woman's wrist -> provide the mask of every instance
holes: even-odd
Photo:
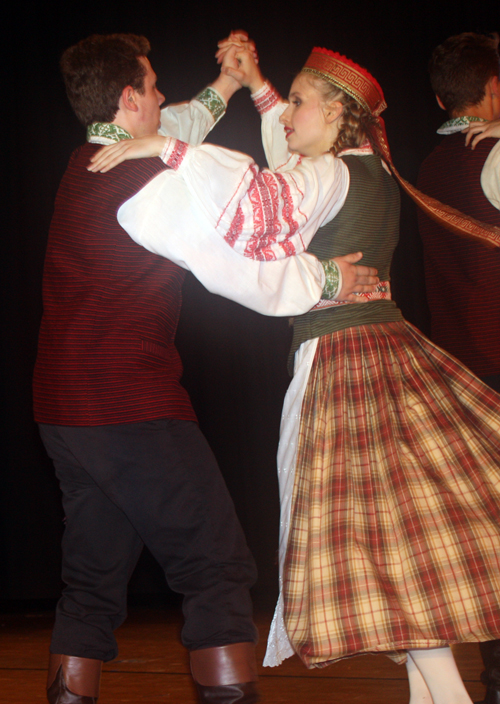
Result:
[[[248,86],[249,89],[252,96],[259,93],[264,87],[267,83],[263,76],[259,72],[259,75],[254,78]]]
[[[259,90],[255,91],[251,91],[251,97],[257,110],[261,115],[267,112],[277,104],[281,99],[281,98],[278,92],[267,80],[263,80]]]
[[[164,145],[160,155],[161,160],[168,166],[174,170],[177,170],[180,166],[188,150],[188,145],[180,140],[170,137],[166,137]]]

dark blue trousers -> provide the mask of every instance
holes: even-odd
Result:
[[[196,423],[171,418],[144,422],[90,427],[40,425],[40,432],[48,453],[53,460],[61,488],[66,521],[63,543],[62,578],[66,585],[57,608],[50,652],[109,661],[117,656],[117,646],[113,631],[125,620],[127,585],[145,543],[160,565],[171,589],[184,595],[183,608],[185,623],[182,632],[182,643],[190,650],[256,640],[249,589],[256,580],[256,570],[228,492],[215,459]]]

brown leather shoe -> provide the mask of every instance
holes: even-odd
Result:
[[[257,677],[254,643],[237,643],[219,647],[198,650],[190,652],[191,669],[201,704],[256,704],[260,699],[256,683]]]
[[[196,686],[200,701],[204,704],[254,704],[260,701],[260,696],[255,681],[241,684],[218,686],[213,687],[200,685],[196,682]]]
[[[50,654],[47,686],[47,697],[49,704],[96,704],[99,696],[100,681],[102,662],[98,660],[55,654]]]

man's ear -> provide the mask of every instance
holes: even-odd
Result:
[[[486,87],[490,92],[493,98],[494,97],[500,97],[500,87],[499,80],[498,76],[494,75],[489,79],[489,80]]]
[[[135,99],[135,90],[130,86],[126,86],[123,90],[119,102],[119,108],[126,110],[130,110],[134,112],[138,112],[138,106]]]
[[[326,104],[323,109],[325,120],[329,125],[336,120],[342,115],[343,107],[342,103],[338,101],[333,101],[333,102]]]
[[[446,109],[443,103],[438,95],[436,93],[436,97],[435,95],[438,104],[440,108],[446,111]]]

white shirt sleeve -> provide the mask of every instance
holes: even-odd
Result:
[[[226,102],[217,90],[212,86],[208,86],[190,101],[170,105],[161,110],[161,123],[159,131],[160,135],[173,137],[193,145],[199,145],[206,137],[225,112],[227,106]]]
[[[161,126],[158,134],[165,136],[172,136],[192,144],[200,144],[215,124],[212,115],[204,105],[198,101],[193,100],[189,102],[169,106],[161,110]]]
[[[213,145],[191,146],[172,138],[167,144],[163,160],[172,168],[161,173],[118,210],[118,221],[137,243],[191,271],[211,291],[264,314],[280,316],[297,315],[306,312],[320,300],[324,283],[323,268],[316,258],[304,252],[319,226],[333,218],[343,205],[348,189],[348,170],[341,160],[334,159],[330,154],[312,159],[304,159],[290,172],[261,171],[249,156]]]
[[[182,267],[191,271],[209,291],[223,296],[263,314],[278,316],[298,315],[306,312],[320,300],[324,282],[324,274],[322,266],[316,258],[306,253],[277,261],[265,262],[241,256],[225,243],[201,210],[180,175],[171,169],[159,175],[134,196],[122,205],[118,212],[118,221],[135,241],[150,251],[165,257]]]
[[[484,164],[481,175],[481,184],[484,194],[494,207],[500,210],[500,139],[490,152]]]
[[[250,156],[209,144],[193,147],[172,139],[168,141],[162,157],[167,164],[181,174],[192,197],[208,221],[235,251],[249,257],[268,260],[282,258],[304,251],[319,227],[333,219],[344,204],[349,185],[349,172],[342,160],[335,158],[329,153],[313,158],[302,158],[293,169],[273,172],[267,169],[260,170]]]

